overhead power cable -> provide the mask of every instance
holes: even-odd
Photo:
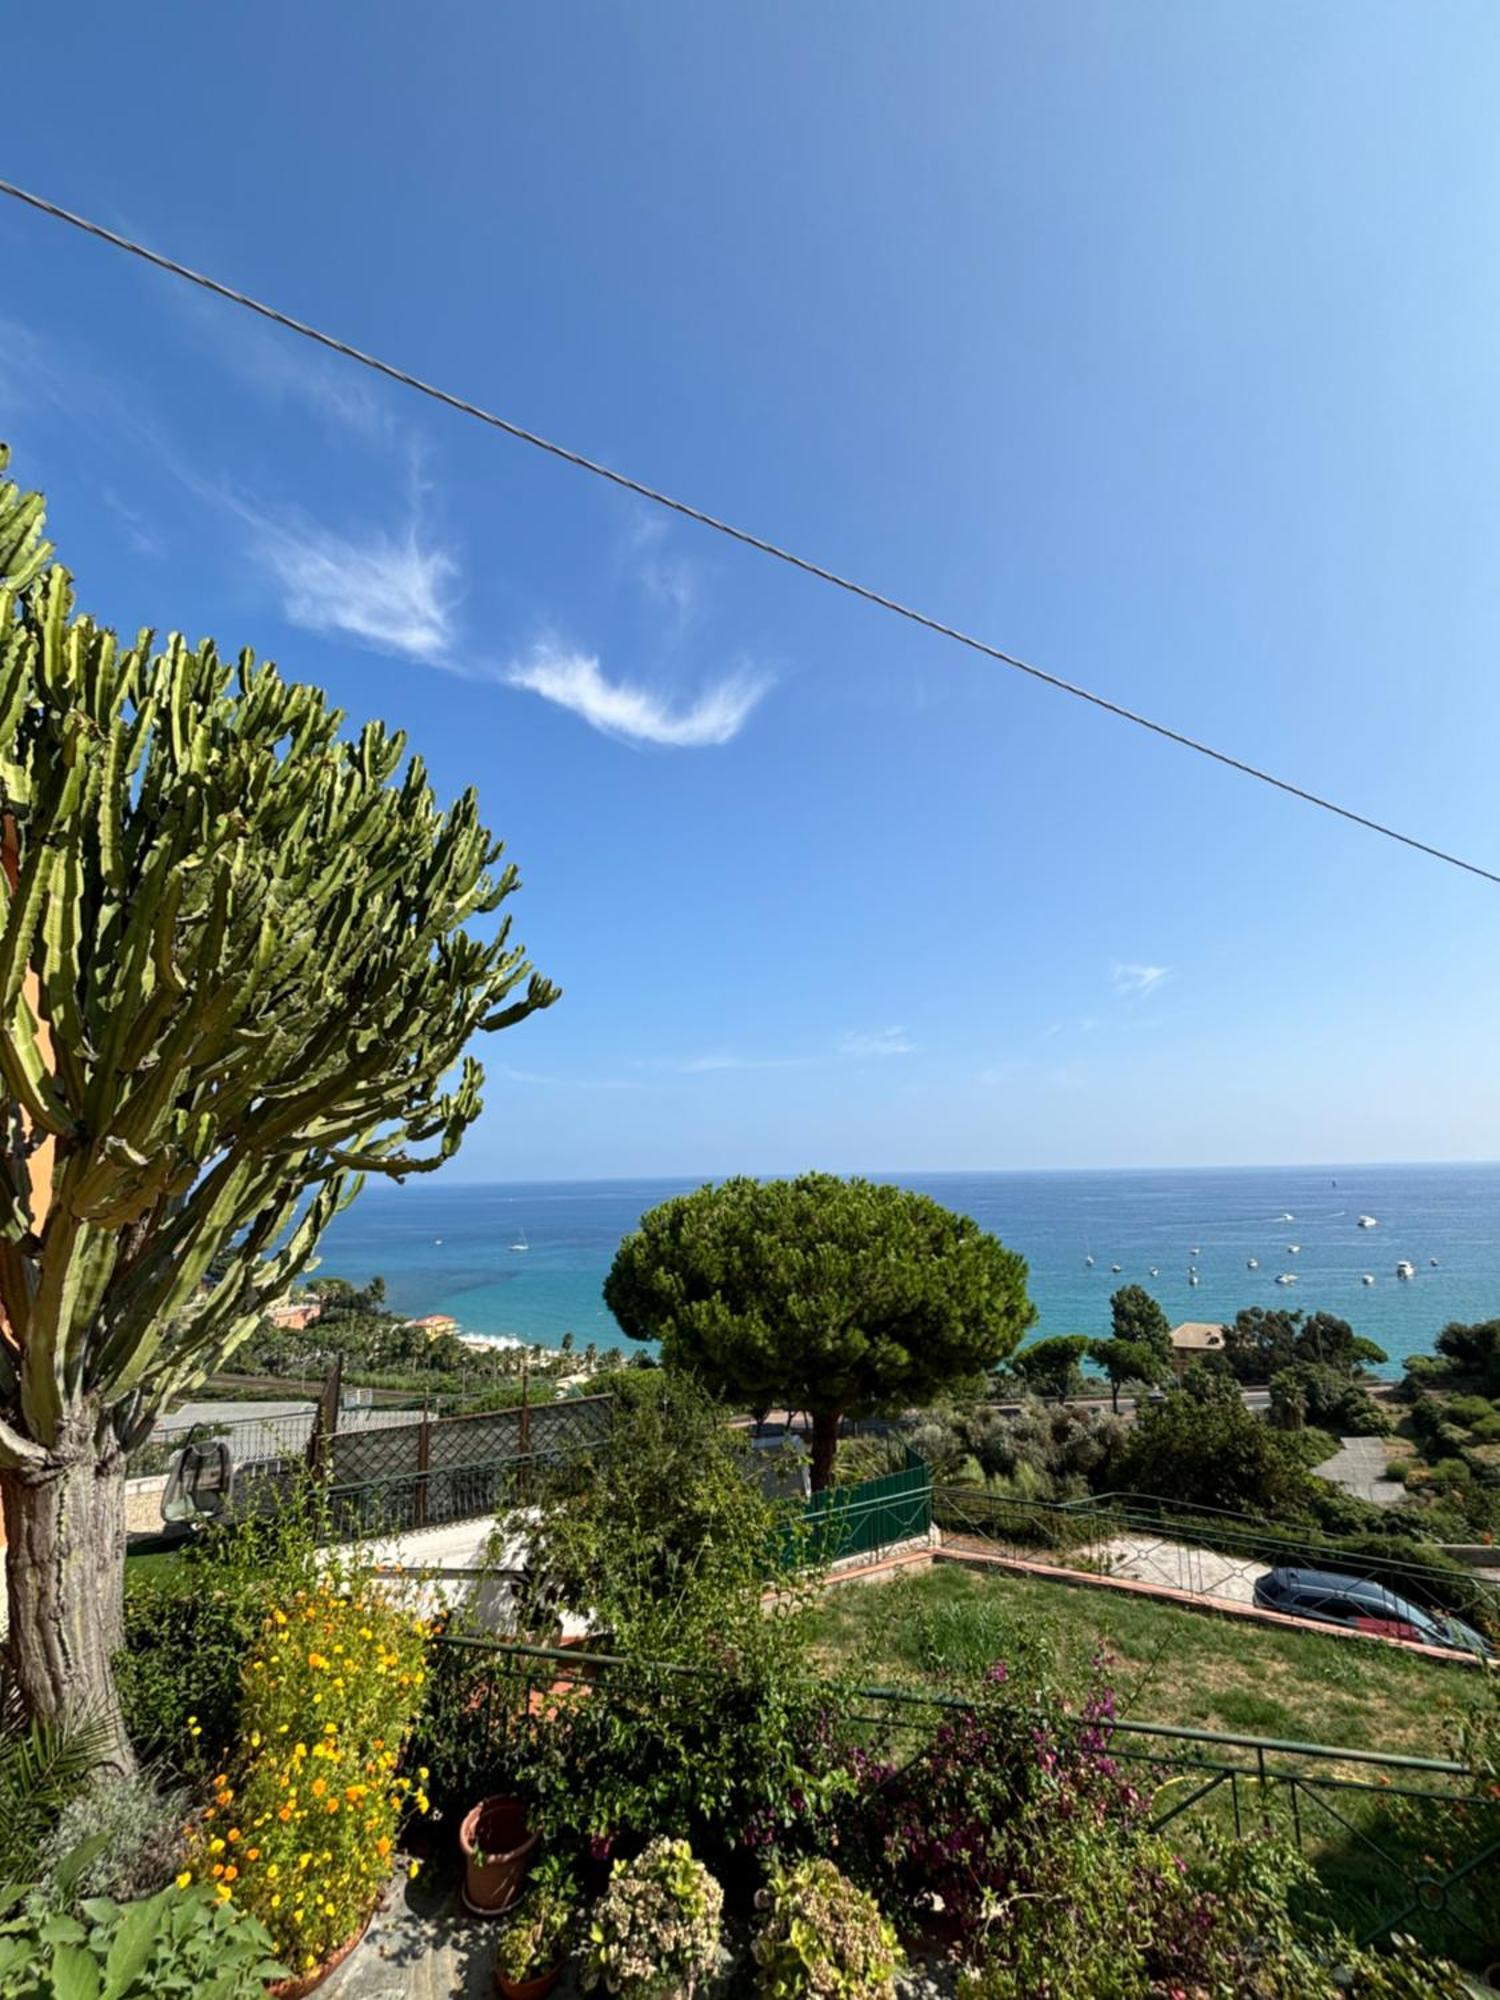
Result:
[[[914,607],[497,414],[18,185],[0,178],[0,193],[259,316],[381,376],[593,476],[1073,698],[1303,802],[1427,856],[1500,886],[1500,874],[1352,809],[1036,665]]]

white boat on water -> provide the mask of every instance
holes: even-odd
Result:
[[[1159,1267],[1149,1267],[1149,1274],[1153,1279],[1159,1276]]]
[[[1371,1229],[1378,1226],[1377,1218],[1367,1215],[1360,1215],[1357,1220],[1357,1226],[1362,1229]]]
[[[1297,1283],[1297,1278],[1295,1273],[1284,1273],[1278,1275],[1275,1281],[1278,1285],[1285,1286],[1289,1286]]]
[[[1362,1278],[1362,1284],[1368,1286],[1373,1286],[1375,1282],[1373,1274],[1365,1273]]]
[[[1120,1264],[1116,1263],[1111,1265],[1111,1272],[1115,1274],[1121,1273],[1123,1268]]]
[[[512,1242],[509,1248],[514,1253],[524,1253],[529,1251],[529,1243],[523,1226],[519,1231],[518,1239]]]
[[[1294,1221],[1296,1217],[1290,1212],[1283,1212],[1281,1219],[1288,1222]]]
[[[1200,1246],[1192,1246],[1190,1250],[1190,1256],[1195,1259],[1201,1254]]]
[[[1395,1271],[1398,1278],[1405,1280],[1413,1279],[1416,1274],[1415,1266],[1408,1260],[1402,1259],[1396,1264]]]
[[[1430,1268],[1438,1268],[1438,1260],[1434,1257],[1430,1257],[1428,1261]]]
[[[1259,1267],[1259,1260],[1251,1256],[1247,1261],[1247,1269],[1256,1271]]]
[[[1095,1260],[1091,1254],[1086,1254],[1084,1261],[1086,1267],[1094,1267]]]
[[[1286,1246],[1288,1254],[1293,1255],[1300,1254],[1301,1245],[1296,1243],[1290,1243]]]
[[[1188,1282],[1190,1286],[1195,1287],[1200,1284],[1200,1278],[1199,1273],[1195,1270],[1190,1270],[1188,1278]]]

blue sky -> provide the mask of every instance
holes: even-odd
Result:
[[[431,8],[262,5],[76,9],[67,55],[39,12],[10,22],[0,171],[523,421],[1358,808],[1497,866],[1500,195],[1500,16],[1491,5],[784,4]],[[524,875],[517,927],[565,1000],[484,1048],[490,1101],[455,1178],[1496,1157],[1497,891],[1293,804],[589,482],[9,204],[0,213],[0,426],[96,613],[251,646],[410,732],[445,795],[472,782]]]

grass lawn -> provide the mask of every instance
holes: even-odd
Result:
[[[1444,1722],[1474,1698],[1479,1677],[1465,1668],[1441,1666],[1368,1641],[1314,1637],[1080,1586],[1044,1582],[944,1564],[883,1583],[835,1585],[825,1592],[816,1609],[816,1644],[825,1660],[855,1666],[871,1684],[936,1683],[966,1678],[1019,1645],[1044,1644],[1064,1679],[1083,1685],[1093,1655],[1105,1650],[1121,1716],[1245,1734],[1440,1757],[1448,1754]]]

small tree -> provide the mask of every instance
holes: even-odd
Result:
[[[1276,1372],[1297,1358],[1296,1340],[1302,1317],[1299,1312],[1253,1307],[1241,1311],[1232,1323],[1224,1327],[1224,1351],[1237,1380],[1243,1383],[1267,1384]]]
[[[1128,1285],[1118,1289],[1111,1298],[1112,1337],[1116,1340],[1155,1350],[1163,1360],[1169,1360],[1171,1353],[1171,1326],[1166,1314],[1156,1299],[1140,1285]]]
[[[1147,1342],[1121,1338],[1111,1338],[1089,1342],[1089,1358],[1109,1377],[1112,1407],[1118,1413],[1121,1388],[1133,1384],[1153,1386],[1172,1379],[1171,1363],[1157,1346]]]
[[[509,1027],[557,997],[511,943],[506,919],[480,939],[464,926],[499,909],[517,885],[469,792],[443,813],[400,735],[369,723],[352,741],[318,689],[291,683],[246,652],[231,669],[210,644],[118,647],[113,634],[74,614],[72,584],[41,539],[42,501],[0,484],[0,1070],[6,1101],[0,1168],[0,1485],[8,1533],[9,1663],[26,1708],[43,1717],[82,1707],[109,1725],[117,1762],[129,1762],[108,1661],[121,1640],[125,1459],[167,1399],[190,1389],[258,1328],[264,1310],[308,1268],[323,1230],[369,1172],[400,1178],[449,1158],[481,1108],[482,1071],[463,1051],[474,1033]]]
[[[923,1403],[945,1388],[983,1375],[1013,1348],[1035,1315],[1026,1293],[1026,1263],[970,1219],[899,1187],[812,1173],[797,1179],[762,1183],[739,1177],[652,1209],[621,1246],[604,1288],[605,1302],[631,1338],[660,1340],[664,1363],[695,1375],[727,1400],[753,1411],[780,1404],[809,1412],[813,1423],[811,1477],[815,1491],[830,1483],[841,1420]]]
[[[1085,1335],[1063,1335],[1045,1338],[1020,1349],[1010,1358],[1010,1368],[1035,1395],[1064,1398],[1080,1394],[1083,1386],[1080,1362],[1092,1345]]]

